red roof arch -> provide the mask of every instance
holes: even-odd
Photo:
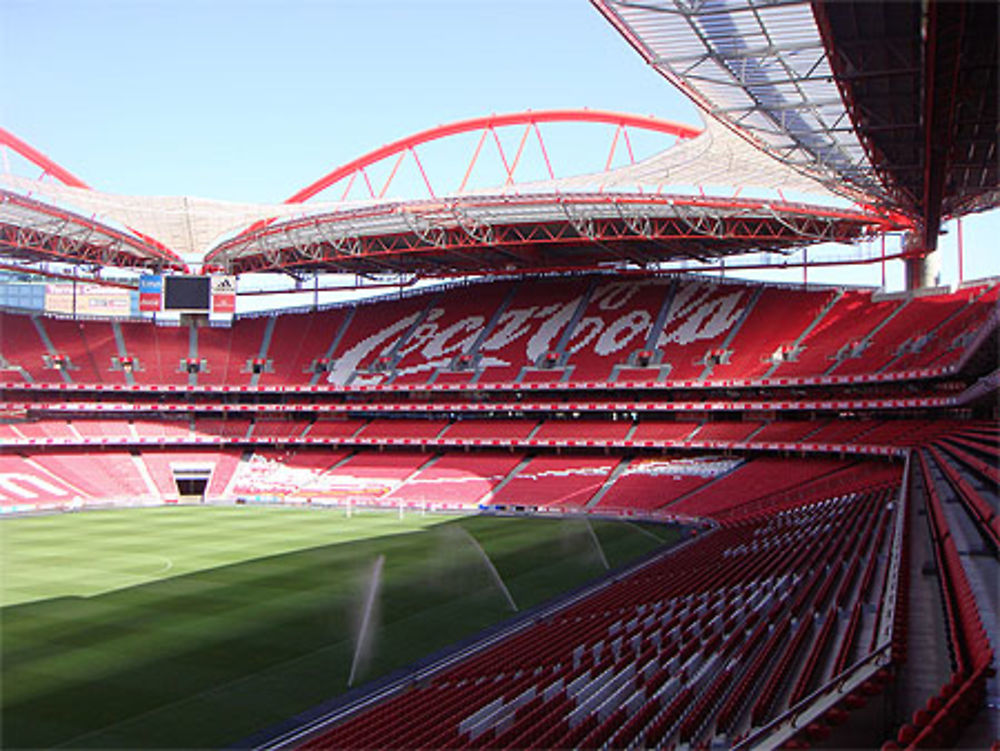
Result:
[[[44,174],[51,175],[67,186],[86,189],[90,187],[79,178],[57,163],[4,128],[0,127],[0,145],[7,146],[33,164],[42,169]]]
[[[391,157],[404,155],[420,145],[465,133],[479,131],[487,132],[502,127],[522,125],[533,127],[543,123],[597,123],[625,128],[629,127],[659,132],[682,139],[692,138],[701,133],[701,129],[653,117],[601,110],[581,109],[554,109],[483,116],[441,125],[401,138],[354,159],[338,167],[288,198],[285,203],[301,203],[306,201],[342,180],[355,174],[374,164]]]

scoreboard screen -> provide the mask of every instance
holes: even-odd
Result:
[[[171,311],[206,312],[210,311],[211,285],[211,278],[206,276],[165,276],[164,281],[164,310]]]

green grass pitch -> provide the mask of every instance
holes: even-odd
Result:
[[[0,520],[0,651],[3,748],[196,748],[225,746],[345,691],[366,589],[377,556],[386,556],[366,662],[362,662],[357,683],[371,679],[471,635],[511,615],[507,601],[463,527],[487,552],[520,608],[528,608],[600,575],[605,568],[583,520],[463,517],[366,512],[346,518],[344,512],[274,507],[162,507]],[[676,540],[676,533],[659,526],[594,520],[592,526],[612,567]]]

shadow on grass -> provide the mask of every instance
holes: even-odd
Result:
[[[481,554],[455,526],[462,525],[488,553],[520,609],[532,607],[605,573],[592,537],[582,521],[471,517],[447,521],[419,531],[312,548],[212,569],[87,598],[56,598],[2,609],[3,747],[170,748],[219,747],[294,715],[346,690],[362,601],[376,556],[386,556],[371,638],[372,652],[359,674],[360,681],[376,678],[510,617],[509,603],[490,575]],[[611,566],[620,566],[660,546],[653,536],[631,524],[597,521],[592,524]],[[670,543],[669,529],[653,530]]]

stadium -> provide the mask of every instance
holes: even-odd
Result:
[[[883,3],[813,0],[640,3],[592,0],[605,31],[692,100],[704,117],[694,125],[617,111],[566,108],[479,115],[412,133],[343,163],[277,204],[103,193],[15,134],[0,128],[6,170],[0,176],[0,491],[2,742],[3,748],[996,748],[1000,737],[995,652],[998,637],[1000,276],[938,284],[943,226],[996,210],[1000,197],[997,169],[997,4],[973,2]],[[605,140],[558,165],[560,128],[583,128]],[[882,270],[882,288],[824,280],[858,267]],[[436,148],[465,139],[465,160],[436,159]],[[904,268],[905,290],[887,289],[886,264]]]

